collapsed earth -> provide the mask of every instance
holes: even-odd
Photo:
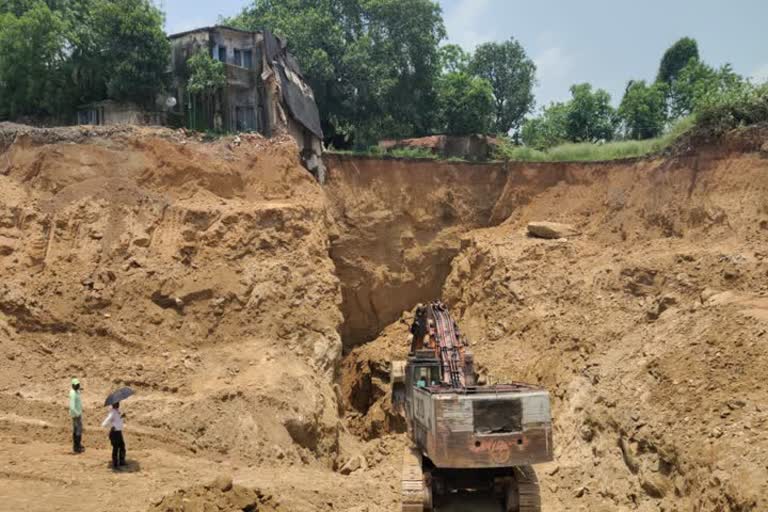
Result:
[[[542,510],[627,511],[758,511],[768,509],[768,388],[764,380],[768,369],[768,131],[760,126],[733,131],[716,140],[685,139],[663,155],[601,163],[473,163],[326,155],[327,181],[321,185],[302,166],[292,138],[243,135],[204,142],[179,130],[131,127],[34,128],[0,124],[0,506],[3,510],[252,511],[399,511],[403,453],[412,440],[394,392],[396,361],[408,359],[417,305],[443,300],[474,355],[473,379],[488,386],[520,381],[550,392],[553,461],[535,465]],[[110,472],[108,434],[101,426],[104,396],[124,385],[137,393],[122,405],[128,458],[123,471]],[[72,376],[81,382],[85,452],[72,455],[67,393]],[[534,236],[530,226],[549,221],[546,237]]]

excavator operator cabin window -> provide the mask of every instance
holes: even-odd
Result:
[[[426,366],[422,367],[417,367],[416,374],[415,385],[418,387],[425,387],[439,384],[440,380],[440,369],[436,366]]]

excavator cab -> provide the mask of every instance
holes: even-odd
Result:
[[[413,402],[413,394],[416,389],[437,386],[441,385],[441,368],[438,360],[434,357],[434,353],[430,350],[422,350],[408,357],[408,361],[392,361],[390,373],[392,388],[392,402],[394,410],[404,417],[409,418],[408,410]]]

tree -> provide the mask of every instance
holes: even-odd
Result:
[[[221,109],[221,103],[216,100],[220,99],[219,92],[227,84],[226,70],[223,62],[213,59],[208,51],[200,50],[187,60],[186,65],[187,72],[186,89],[191,95],[188,126],[195,129],[207,129],[212,128],[218,130],[222,128],[220,122],[222,118],[217,116],[217,112]]]
[[[47,116],[56,114],[59,107],[60,96],[59,91],[63,79],[62,66],[64,59],[65,26],[61,17],[52,11],[45,2],[35,1],[19,16],[11,12],[0,14],[0,117],[13,118],[24,115],[40,115]]]
[[[593,90],[589,83],[572,85],[571,90],[572,98],[566,103],[553,103],[544,109],[539,117],[525,120],[522,126],[521,133],[522,140],[526,145],[539,149],[546,149],[564,142],[593,142],[601,140],[611,140],[614,136],[616,121],[616,114],[610,103],[610,95],[602,89]]]
[[[494,106],[494,99],[491,85],[485,79],[467,74],[468,73],[454,71],[447,74],[440,79],[438,91],[440,110],[446,132],[450,134],[461,135],[478,133],[483,134],[487,133],[491,126]]]
[[[189,74],[189,78],[187,82],[187,90],[193,94],[206,94],[211,95],[217,92],[226,85],[227,81],[224,63],[214,59],[205,51],[199,51],[187,60],[187,67]]]
[[[691,60],[699,60],[699,55],[698,46],[696,40],[685,36],[673,44],[664,54],[661,61],[657,77],[657,81],[666,83],[671,85],[675,81],[682,70],[688,65]]]
[[[59,13],[63,18],[67,19],[69,14],[81,11],[83,7],[91,2],[91,0],[0,0],[0,13],[12,13],[19,17],[26,13],[40,3],[45,3],[51,11]]]
[[[167,68],[170,56],[170,45],[163,30],[164,16],[149,0],[95,0],[91,15],[93,20],[93,41],[82,57],[97,63],[101,70],[101,78],[105,84],[107,93],[110,98],[120,101],[131,101],[144,105],[153,102],[158,94],[164,90],[168,82]]]
[[[143,105],[151,104],[166,85],[170,46],[163,30],[163,14],[148,0],[0,0],[0,115],[11,117],[21,116],[56,117],[60,120],[69,120],[77,105],[107,97],[121,101],[133,101]]]
[[[519,127],[525,115],[530,112],[534,105],[533,88],[535,84],[535,64],[527,55],[523,47],[512,37],[510,40],[502,43],[486,43],[478,46],[472,59],[469,68],[471,73],[486,79],[492,85],[495,102],[495,111],[494,128],[497,133],[506,133]]]
[[[712,102],[713,98],[739,89],[744,86],[745,82],[744,78],[734,72],[728,64],[716,69],[698,60],[693,60],[684,67],[670,89],[669,100],[671,116],[676,118],[688,115],[698,110],[707,101]]]
[[[627,87],[618,111],[618,115],[624,126],[626,137],[633,139],[646,139],[661,136],[666,122],[666,103],[667,87],[665,83],[659,82],[648,86],[644,80],[640,81],[630,81]]]
[[[359,145],[365,145],[385,136],[408,136],[428,133],[436,123],[436,98],[435,83],[440,72],[438,44],[446,36],[439,5],[432,0],[254,0],[252,4],[226,23],[248,29],[269,29],[287,38],[289,47],[301,64],[303,72],[313,89],[326,133],[343,136]]]
[[[575,142],[592,142],[602,140],[613,140],[615,128],[615,112],[610,103],[610,95],[603,89],[593,90],[591,84],[585,83],[571,86],[572,98],[568,105],[568,110],[566,118],[566,131],[568,140]]]
[[[542,110],[542,114],[538,117],[526,119],[523,123],[521,129],[521,137],[524,144],[539,150],[544,150],[562,144],[568,140],[568,135],[566,126],[569,109],[569,105],[561,102],[553,102]]]
[[[472,56],[461,48],[461,46],[454,44],[447,44],[439,48],[439,53],[441,69],[444,74],[456,72],[467,72]]]

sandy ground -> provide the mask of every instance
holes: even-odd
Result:
[[[768,392],[768,286],[768,163],[762,131],[734,134],[725,142],[671,158],[606,164],[471,164],[330,157],[329,183],[321,188],[298,163],[292,142],[247,136],[204,142],[180,132],[138,128],[37,130],[0,124],[0,510],[167,511],[228,510],[377,512],[396,510],[402,420],[392,415],[387,401],[388,361],[404,355],[409,311],[418,302],[443,297],[470,338],[483,377],[489,381],[524,380],[541,383],[552,391],[558,460],[538,468],[546,510],[766,511]],[[129,384],[138,394],[124,403],[129,468],[116,474],[108,469],[108,439],[99,424],[106,412],[100,405],[109,390]],[[72,375],[84,382],[86,453],[73,456],[66,393]],[[532,219],[574,224],[582,234],[565,240],[532,240],[524,231]]]

